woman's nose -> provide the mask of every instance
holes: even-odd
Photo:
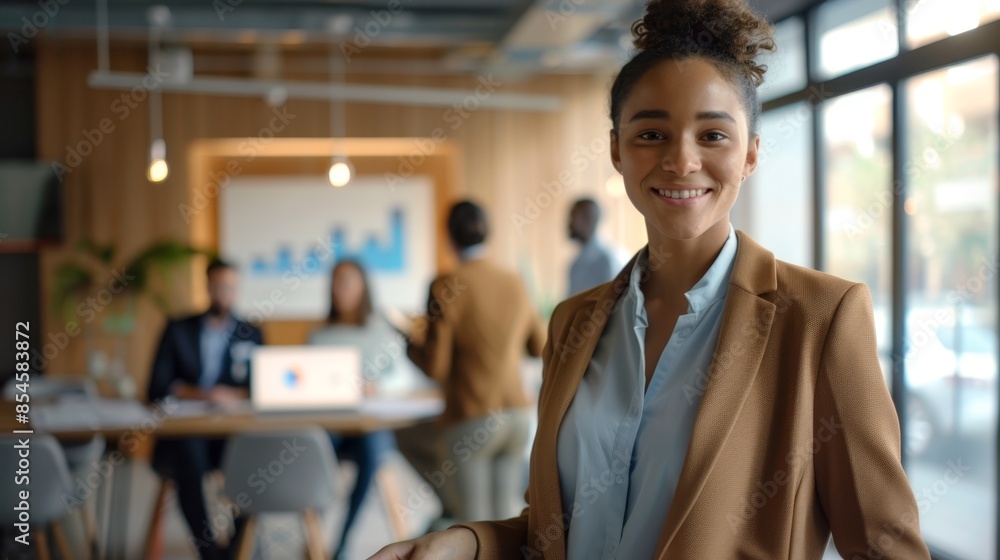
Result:
[[[665,171],[669,171],[679,176],[684,176],[700,169],[700,161],[697,154],[697,150],[688,142],[681,140],[669,143],[661,161],[661,166]]]

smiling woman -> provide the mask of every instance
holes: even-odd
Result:
[[[899,424],[879,366],[870,293],[867,286],[785,263],[729,223],[743,181],[757,169],[759,147],[757,91],[766,69],[754,60],[774,48],[771,25],[740,0],[660,0],[651,2],[644,17],[632,27],[638,54],[622,68],[611,89],[610,153],[632,203],[645,220],[649,242],[612,281],[564,300],[554,311],[549,327],[526,507],[519,518],[466,524],[383,549],[374,559],[627,558],[821,558],[831,535],[844,558],[929,559],[920,535],[917,504],[900,462]]]

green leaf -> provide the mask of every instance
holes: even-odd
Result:
[[[76,249],[81,252],[91,255],[105,265],[109,266],[113,261],[115,250],[114,245],[110,243],[104,246],[98,245],[91,240],[83,240],[78,243]]]
[[[93,276],[88,269],[74,262],[67,262],[58,266],[55,272],[52,298],[56,311],[63,314],[69,320],[72,316],[72,310],[77,298],[83,293],[87,292],[93,282]]]

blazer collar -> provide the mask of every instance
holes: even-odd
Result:
[[[658,548],[662,557],[696,501],[738,417],[755,377],[765,349],[776,306],[760,296],[777,290],[776,267],[773,254],[755,242],[744,232],[738,230],[738,249],[730,278],[719,337],[709,370],[709,375],[676,492],[661,533]],[[622,293],[628,288],[630,275],[638,257],[638,252],[614,279],[583,298],[571,323],[555,351],[562,381],[560,390],[551,392],[539,426],[553,426],[535,443],[547,457],[546,463],[555,467],[541,473],[541,488],[556,488],[556,502],[541,502],[538,514],[544,520],[565,518],[561,510],[556,449],[559,428],[586,370],[605,325],[620,303]],[[554,540],[555,557],[565,557],[565,537]],[[649,258],[656,259],[654,251]]]
[[[775,259],[773,253],[756,242],[747,234],[740,230],[736,230],[738,247],[734,265],[729,284],[738,287],[751,294],[760,295],[775,291],[777,284]],[[600,309],[600,303],[609,300],[616,300],[628,286],[629,278],[641,251],[636,253],[619,273],[614,280],[588,295],[581,303],[580,311],[592,306]],[[649,258],[656,259],[655,252],[651,252]]]

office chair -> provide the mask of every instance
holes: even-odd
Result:
[[[39,560],[50,560],[51,556],[45,530],[51,528],[60,557],[66,560],[79,557],[72,555],[61,521],[70,514],[65,498],[73,496],[73,487],[63,451],[56,439],[49,435],[26,435],[22,438],[29,440],[29,458],[30,463],[27,484],[17,485],[14,475],[19,468],[19,440],[17,436],[0,438],[0,467],[12,477],[0,486],[0,525],[11,527],[20,522],[19,513],[14,508],[20,501],[20,491],[29,491],[28,501],[30,505],[28,522],[34,531],[29,538],[35,545]]]
[[[257,518],[260,514],[290,512],[297,512],[303,514],[308,557],[312,560],[326,560],[317,512],[330,505],[336,497],[334,479],[338,471],[338,464],[328,434],[318,427],[293,430],[241,434],[230,439],[223,463],[225,481],[224,494],[247,520],[239,540],[236,559],[249,560],[252,556]]]

